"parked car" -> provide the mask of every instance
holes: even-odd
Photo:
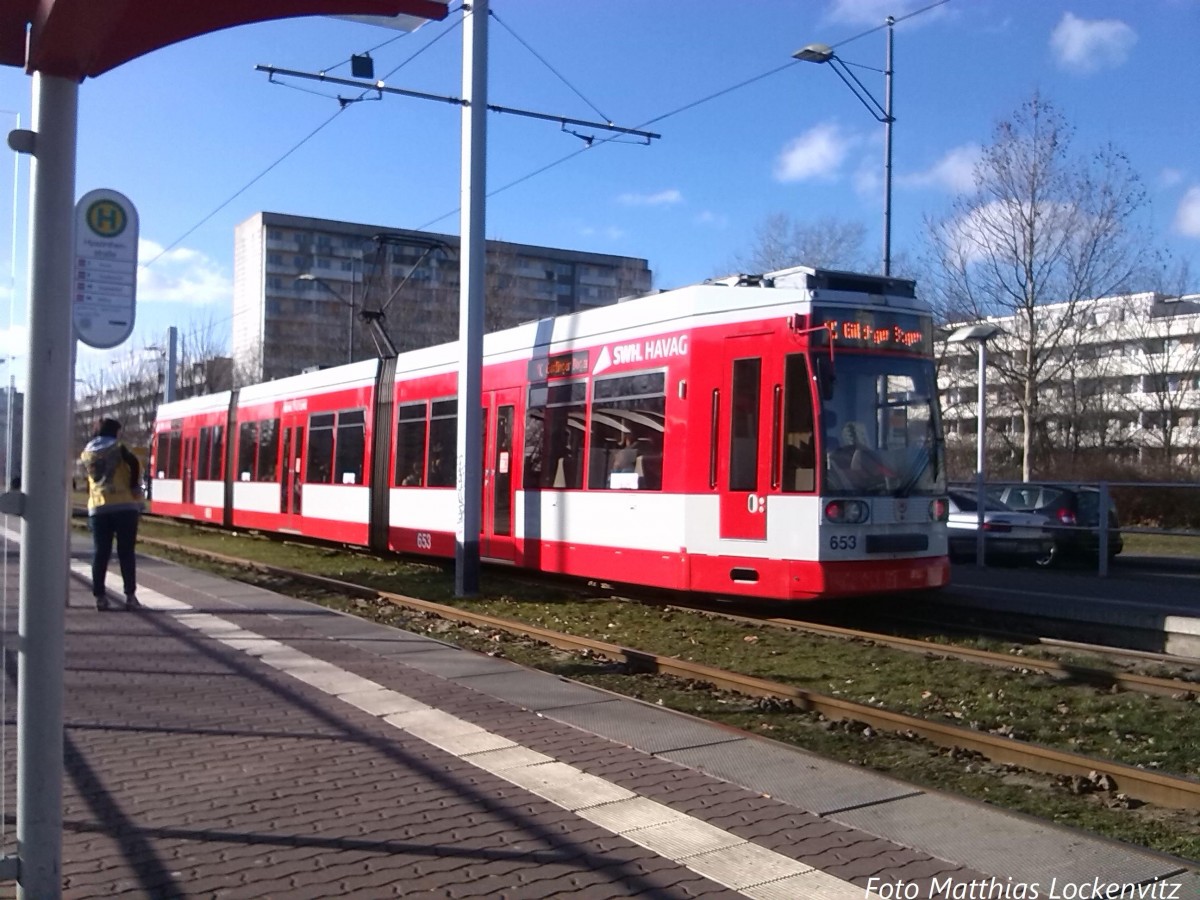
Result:
[[[1050,520],[1056,546],[1054,557],[1044,563],[1048,565],[1063,556],[1089,557],[1094,560],[1099,551],[1100,491],[1094,486],[1054,483],[1022,483],[1018,484],[988,487],[988,496],[1003,503],[1013,509],[1044,515]],[[1108,516],[1108,553],[1110,560],[1123,551],[1123,542],[1117,510],[1110,497]]]
[[[1041,515],[1013,510],[993,499],[987,497],[985,501],[983,526],[985,559],[1002,559],[1043,564],[1054,555],[1055,543],[1049,520]],[[979,521],[976,494],[952,488],[948,493],[949,508],[948,525],[949,551],[952,559],[975,558]]]

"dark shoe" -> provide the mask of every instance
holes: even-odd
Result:
[[[135,594],[125,594],[125,605],[126,611],[132,611],[142,609],[142,605]]]
[[[105,611],[110,609],[110,603],[107,596],[101,595],[95,596],[96,607],[98,611]]]

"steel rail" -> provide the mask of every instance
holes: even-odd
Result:
[[[1178,809],[1200,809],[1200,781],[1151,771],[1132,766],[877,708],[792,686],[598,640],[581,637],[326,577],[147,538],[146,542],[238,568],[246,568],[345,594],[380,600],[459,623],[480,626],[533,639],[565,651],[584,651],[625,664],[639,674],[661,674],[706,682],[716,687],[752,696],[789,700],[804,711],[817,712],[830,719],[860,722],[877,729],[920,736],[943,748],[961,748],[981,755],[996,763],[1008,764],[1043,773],[1094,779],[1098,775],[1107,775],[1119,792],[1145,802]]]
[[[763,624],[849,640],[859,640],[906,651],[958,659],[996,667],[1026,669],[1103,688],[1116,688],[1145,694],[1172,697],[1200,693],[1200,682],[1155,677],[1047,660],[1026,657],[975,648],[941,644],[934,642],[793,619],[728,613],[707,607],[678,607],[690,611],[697,611],[738,621]],[[1104,651],[1091,645],[1077,644],[1066,649]],[[1186,663],[1187,658],[1175,658]]]

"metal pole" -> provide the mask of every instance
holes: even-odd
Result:
[[[176,399],[177,381],[177,342],[178,334],[177,327],[171,325],[168,330],[168,342],[166,364],[167,368],[164,387],[164,402],[169,403]]]
[[[351,278],[351,287],[349,309],[348,332],[347,363],[353,363],[354,335],[354,323],[356,292],[356,287],[354,265],[354,256],[351,254],[351,266],[350,270]]]
[[[73,334],[71,300],[78,92],[76,80],[33,73],[33,131],[36,135],[30,172],[29,357],[24,423],[22,487],[24,502],[21,556],[18,658],[18,704],[17,839],[20,850],[18,898],[61,897],[64,625],[68,593],[69,529],[68,478]]]
[[[8,315],[8,331],[12,335],[14,320],[14,309],[17,293],[17,271],[19,208],[18,199],[19,189],[20,154],[14,150],[12,219],[11,226],[10,276],[10,297]],[[8,389],[6,410],[5,467],[4,474],[4,490],[10,489],[15,472],[13,462],[15,380],[14,368],[15,359],[11,354],[8,358],[10,370],[10,381]],[[15,111],[15,130],[21,130],[21,114]]]
[[[476,0],[463,6],[471,16],[463,31],[463,107],[461,117],[460,307],[456,481],[457,507],[455,596],[470,596],[478,593],[482,494],[481,388],[482,372],[485,255],[487,67],[487,36],[488,0]]]
[[[7,397],[5,457],[6,461],[4,475],[6,491],[12,487],[12,479],[15,472],[13,461],[14,439],[14,428],[16,381],[15,374],[10,374]]]
[[[986,563],[985,556],[984,524],[985,516],[985,468],[986,464],[985,447],[986,421],[986,340],[978,340],[977,450],[976,475],[977,509],[976,558],[976,567],[984,567]]]
[[[893,117],[892,113],[893,81],[894,17],[888,16],[887,21],[888,30],[887,35],[885,69],[885,106],[884,110],[885,148],[884,196],[883,219],[883,276],[890,276],[891,216],[892,182],[892,135]]]

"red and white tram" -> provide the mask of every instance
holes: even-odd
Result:
[[[762,276],[723,279],[498,332],[485,337],[483,378],[483,511],[480,549],[484,558],[562,574],[731,596],[794,600],[938,587],[948,582],[944,457],[933,360],[931,315],[909,281],[800,267]],[[160,406],[152,462],[153,512],[253,529],[294,533],[385,550],[454,557],[458,348],[444,345]]]

